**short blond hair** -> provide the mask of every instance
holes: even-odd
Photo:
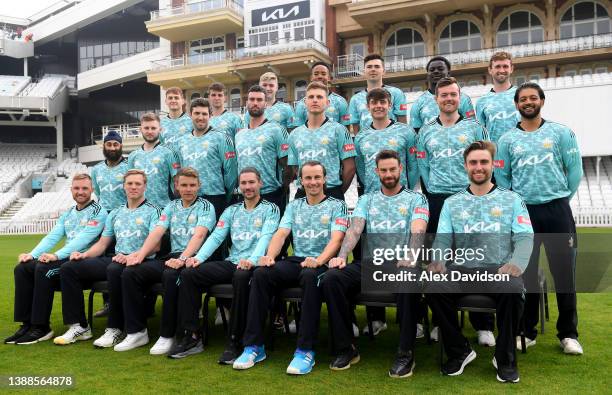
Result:
[[[72,181],[87,180],[91,181],[92,183],[92,179],[90,175],[86,173],[78,173],[73,176]]]
[[[199,176],[199,174],[197,170],[191,167],[182,167],[178,172],[176,176],[177,181],[181,176],[196,178],[199,182],[200,181]]]
[[[260,83],[265,81],[269,81],[273,80],[278,82],[278,78],[276,74],[273,72],[267,72],[263,74],[262,74],[259,79]]]
[[[140,117],[140,123],[147,122],[158,121],[156,122],[160,123],[160,119],[158,114],[151,112],[147,112]]]
[[[130,169],[124,174],[123,179],[124,183],[129,176],[135,175],[139,175],[143,177],[145,185],[147,182],[147,178],[146,174],[143,170],[139,169]]]

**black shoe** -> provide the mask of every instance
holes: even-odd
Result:
[[[476,358],[476,352],[469,348],[464,352],[464,354],[457,358],[450,358],[442,367],[441,371],[444,375],[453,376],[461,375],[465,367]]]
[[[497,371],[497,375],[496,377],[498,381],[505,383],[518,383],[520,379],[517,367],[512,365],[506,366],[498,366],[495,356],[492,361],[493,365]]]
[[[360,360],[360,356],[358,352],[354,346],[351,346],[351,348],[337,356],[335,360],[330,364],[330,369],[338,371],[341,370],[345,370],[350,368],[352,364],[357,364]]]
[[[186,334],[170,351],[168,354],[168,357],[174,359],[178,359],[186,357],[195,354],[203,352],[203,348],[202,339],[199,335],[195,338],[190,334]]]
[[[23,336],[16,340],[15,339],[15,344],[21,345],[25,345],[34,344],[39,342],[48,340],[52,338],[54,334],[49,326],[33,325]]]
[[[397,355],[396,359],[389,371],[389,376],[393,378],[405,378],[411,376],[413,372],[415,366],[414,357],[412,351],[405,352],[400,350]]]
[[[15,344],[16,340],[17,340],[26,334],[30,329],[30,324],[22,324],[16,332],[11,336],[4,339],[4,343],[7,344]]]
[[[109,303],[104,303],[103,307],[99,310],[94,313],[94,316],[95,318],[104,317],[108,316],[109,310]]]
[[[241,353],[242,349],[238,345],[234,343],[230,343],[226,348],[219,358],[218,363],[224,365],[233,365],[235,359],[239,357]]]

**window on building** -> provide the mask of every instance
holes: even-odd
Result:
[[[256,47],[277,44],[279,38],[278,25],[272,25],[268,26],[265,26],[249,29],[249,37],[248,41],[250,47]]]
[[[443,54],[477,50],[482,49],[481,35],[477,26],[472,22],[465,20],[453,21],[442,30],[438,44],[438,53]]]
[[[294,98],[295,101],[298,101],[305,97],[306,93],[306,88],[308,84],[306,80],[300,80],[295,83]]]
[[[193,100],[197,98],[200,98],[201,96],[201,94],[197,92],[196,92],[192,94],[191,93],[190,99]]]
[[[278,91],[277,92],[276,99],[280,101],[285,102],[287,101],[287,91],[286,84],[284,83],[279,83]]]
[[[236,111],[240,110],[241,106],[241,93],[239,88],[232,88],[230,92],[230,110],[232,111]]]
[[[595,73],[598,74],[606,73],[608,72],[608,68],[604,66],[600,67],[596,67],[595,69]]]
[[[217,36],[215,37],[211,37],[194,40],[190,41],[190,55],[217,52],[225,50],[225,40],[223,36]]]
[[[570,7],[564,14],[561,19],[560,28],[560,35],[561,39],[576,37],[599,34],[609,33],[612,31],[611,20],[605,8],[601,4],[594,2],[579,2]]]
[[[406,58],[425,56],[425,43],[420,33],[413,29],[407,28],[403,28],[397,30],[391,34],[386,43],[385,50],[385,57],[389,57],[402,56]]]
[[[544,30],[541,21],[535,14],[525,11],[517,11],[503,19],[498,29],[496,39],[497,46],[518,45],[544,41]]]
[[[348,51],[349,49],[348,54],[355,54],[364,57],[366,52],[365,47],[366,44],[363,42],[359,42],[357,43],[353,43],[349,44]]]

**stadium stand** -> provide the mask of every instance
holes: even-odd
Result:
[[[30,83],[31,79],[30,77],[18,76],[0,76],[0,96],[14,96],[18,94]]]
[[[59,90],[63,86],[64,78],[58,77],[49,76],[45,75],[44,77],[37,82],[33,82],[28,86],[24,89],[23,96],[38,97],[53,97]]]

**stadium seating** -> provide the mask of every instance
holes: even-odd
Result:
[[[31,81],[30,77],[20,76],[0,76],[0,96],[15,96],[25,88]]]
[[[8,192],[10,193],[0,193],[0,213],[2,213],[14,203],[18,198],[17,194],[13,192]]]
[[[48,192],[38,193],[31,199],[17,212],[13,218],[13,220],[20,221],[27,221],[39,219],[54,219],[59,218],[60,215],[74,205],[74,202],[70,190],[67,188],[59,192]]]
[[[24,96],[37,97],[54,97],[56,93],[60,90],[64,82],[64,78],[60,77],[50,76],[45,76],[37,82],[31,83],[24,91]]]

